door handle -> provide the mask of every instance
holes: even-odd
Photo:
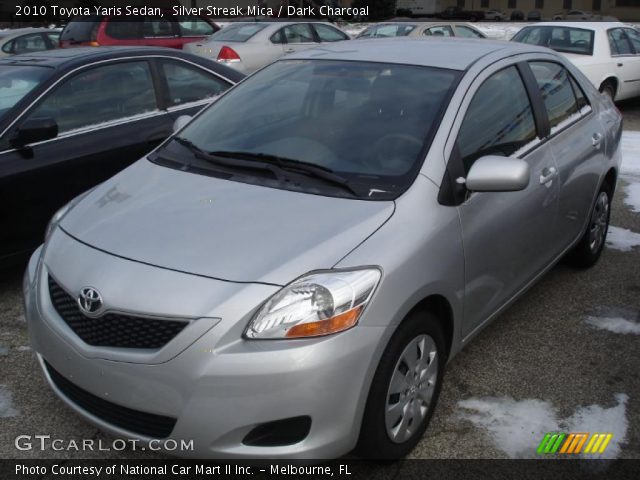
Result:
[[[291,48],[289,48],[284,51],[287,53],[291,53],[295,52],[295,49]]]
[[[617,63],[617,67],[623,67],[623,63]]]
[[[599,148],[603,139],[603,135],[600,133],[594,133],[592,137],[592,145],[597,149]]]
[[[551,186],[550,182],[556,177],[558,173],[556,168],[554,167],[547,167],[542,170],[540,177],[540,184],[546,185],[547,187]]]

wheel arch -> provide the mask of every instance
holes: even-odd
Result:
[[[416,312],[425,313],[432,313],[438,320],[445,336],[446,354],[448,358],[452,350],[455,332],[455,325],[453,309],[450,303],[445,296],[437,294],[430,294],[421,300],[405,315],[404,320]]]
[[[603,88],[606,84],[612,84],[614,89],[614,99],[616,95],[617,96],[619,88],[619,80],[616,76],[610,75],[609,75],[602,80],[598,88],[599,91],[602,92]]]

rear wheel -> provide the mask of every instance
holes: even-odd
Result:
[[[442,383],[446,355],[442,330],[433,313],[416,312],[408,317],[394,334],[383,355],[373,380],[366,406],[356,453],[362,457],[376,459],[395,459],[405,457],[418,443],[427,427],[436,405]]]
[[[613,101],[615,98],[616,89],[613,83],[609,81],[605,82],[604,82],[600,88],[600,92],[608,96]]]
[[[580,268],[588,268],[594,265],[599,259],[605,244],[609,225],[611,205],[611,188],[605,183],[601,188],[596,198],[591,214],[588,227],[580,241],[569,255],[567,259],[569,263]]]

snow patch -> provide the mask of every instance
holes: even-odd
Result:
[[[0,418],[19,416],[19,412],[13,407],[12,400],[12,393],[7,389],[5,385],[0,384]]]
[[[627,395],[620,393],[615,396],[618,405],[610,408],[604,408],[598,405],[580,407],[568,418],[560,420],[556,408],[549,402],[537,399],[525,399],[519,401],[509,397],[495,397],[475,398],[459,401],[458,406],[465,411],[460,412],[459,417],[487,430],[496,447],[503,451],[511,458],[539,458],[536,451],[541,440],[546,432],[584,432],[599,433],[610,432],[614,434],[605,453],[597,456],[597,458],[616,458],[620,452],[620,444],[625,441],[628,425],[626,414]],[[582,454],[581,457],[589,458],[591,455]]]
[[[640,234],[627,229],[613,226],[610,226],[607,234],[606,247],[624,252],[632,251],[636,247],[640,246]]]
[[[625,191],[626,196],[624,201],[626,205],[630,207],[632,211],[636,213],[640,213],[640,180],[631,181],[629,177],[625,177],[625,180],[630,183],[626,186]]]
[[[640,335],[640,316],[639,312],[627,309],[601,306],[597,308],[592,312],[585,316],[585,323],[595,328],[608,331],[619,334],[631,334]]]

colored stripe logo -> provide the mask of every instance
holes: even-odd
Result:
[[[613,433],[572,433],[550,432],[544,436],[537,449],[537,453],[542,455],[549,454],[578,454],[582,453],[587,454],[600,454],[604,453],[613,436]]]

